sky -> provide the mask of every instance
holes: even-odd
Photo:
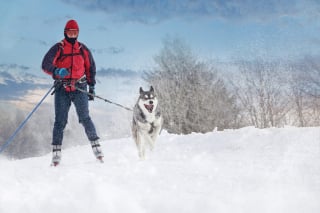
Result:
[[[0,0],[0,52],[1,64],[16,64],[29,67],[36,72],[40,71],[41,62],[43,57],[50,47],[63,38],[63,30],[66,22],[70,19],[77,19],[80,29],[79,40],[87,45],[92,51],[98,69],[103,68],[129,69],[138,71],[152,69],[155,64],[153,59],[160,51],[163,46],[164,39],[168,37],[178,37],[186,43],[200,60],[216,60],[226,62],[241,58],[247,58],[262,57],[268,59],[293,59],[307,55],[320,54],[320,21],[320,2],[316,0],[176,0],[68,0],[9,0]]]
[[[9,160],[0,155],[0,170],[3,171],[0,176],[0,212],[7,213],[57,213],[68,213],[72,212],[83,213],[93,212],[98,213],[192,213],[196,212],[207,213],[228,213],[233,212],[258,213],[318,213],[320,209],[320,165],[319,161],[320,149],[319,145],[320,137],[319,127],[299,128],[293,127],[262,129],[257,129],[252,126],[236,130],[215,131],[204,134],[177,135],[169,134],[163,131],[157,141],[153,152],[147,150],[145,161],[139,160],[136,147],[131,137],[126,138],[101,141],[101,145],[105,155],[103,164],[96,161],[89,144],[70,148],[63,147],[61,164],[57,167],[50,167],[51,159],[51,153],[36,157],[32,157],[20,160]]]

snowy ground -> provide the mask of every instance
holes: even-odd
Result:
[[[155,149],[152,153],[148,152],[146,161],[138,160],[135,146],[131,138],[101,141],[105,155],[105,163],[101,164],[95,161],[90,146],[80,146],[63,150],[63,157],[61,166],[56,168],[50,166],[51,155],[14,161],[10,161],[0,157],[0,213],[44,213],[69,212],[86,213],[90,212],[99,213],[173,213],[182,212],[217,213],[222,212],[265,213],[316,213],[320,212],[320,128],[297,128],[289,127],[278,129],[274,128],[261,130],[250,127],[237,130],[229,130],[204,134],[193,134],[185,136],[171,135],[163,132],[159,139]]]

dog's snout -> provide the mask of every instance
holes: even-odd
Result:
[[[153,104],[153,101],[149,101],[149,104]]]

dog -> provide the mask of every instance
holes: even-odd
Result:
[[[140,159],[145,159],[145,151],[147,143],[152,151],[158,136],[162,130],[163,120],[158,103],[158,100],[155,94],[154,88],[151,85],[149,91],[144,91],[140,86],[140,94],[136,104],[133,109],[132,134],[137,147]]]

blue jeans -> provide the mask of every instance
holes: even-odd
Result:
[[[66,126],[68,119],[68,114],[72,101],[75,106],[79,121],[84,127],[86,135],[90,141],[94,141],[100,138],[97,135],[95,127],[89,115],[88,100],[88,96],[84,93],[77,90],[72,92],[66,92],[64,87],[62,86],[57,88],[55,92],[55,99],[54,97],[55,105],[55,121],[53,130],[53,134],[52,145],[62,145],[63,136],[63,132]],[[76,85],[82,89],[86,89],[86,84]]]

